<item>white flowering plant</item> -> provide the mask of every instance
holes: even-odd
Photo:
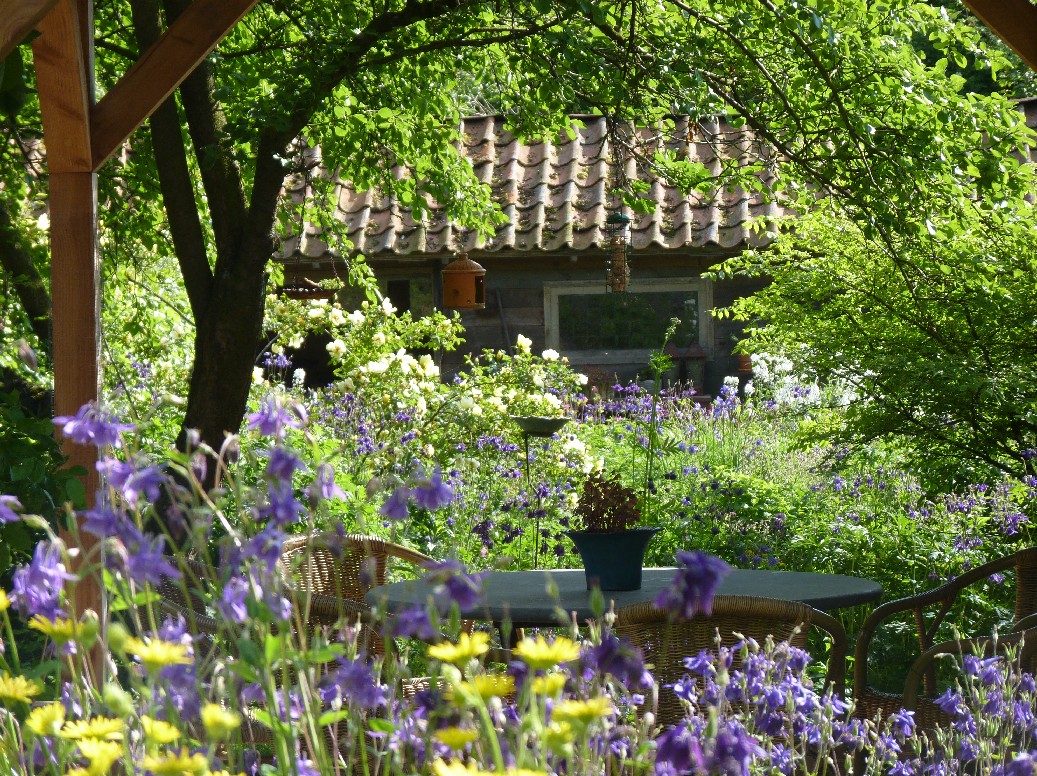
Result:
[[[474,394],[482,396],[485,407],[500,414],[518,416],[560,417],[566,415],[573,405],[584,401],[581,391],[587,382],[587,376],[574,371],[566,358],[553,349],[546,349],[538,356],[532,352],[532,341],[519,333],[512,354],[486,349],[480,356],[467,359],[465,373],[461,376],[459,384]]]

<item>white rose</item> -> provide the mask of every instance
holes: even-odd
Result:
[[[546,361],[555,361],[559,359],[559,354],[556,350],[552,349],[547,349],[542,352],[542,358]]]
[[[288,347],[292,349],[297,349],[301,347],[305,338],[300,334],[296,334],[289,340]]]
[[[532,344],[532,340],[520,334],[518,334],[516,342],[516,346],[522,353],[529,353]]]
[[[262,367],[258,366],[253,368],[252,379],[253,383],[258,384],[262,384],[264,381],[264,371]]]
[[[308,317],[312,319],[317,319],[323,317],[324,312],[321,308],[317,307],[311,307],[308,311]]]
[[[377,346],[382,346],[385,344],[386,340],[384,333],[379,331],[374,334],[372,338],[373,343]]]
[[[381,308],[385,315],[390,315],[394,314],[398,309],[392,305],[391,300],[387,297],[383,297],[381,304]]]
[[[587,385],[588,381],[588,375],[580,373],[576,375],[577,384],[583,385]]]
[[[349,322],[355,325],[359,325],[363,323],[365,319],[363,312],[359,310],[355,310],[348,315],[347,318]]]
[[[337,308],[332,308],[328,315],[329,322],[334,326],[341,326],[345,325],[347,319],[341,309]]]
[[[375,374],[381,374],[387,371],[389,367],[389,362],[386,358],[381,360],[369,362],[366,366],[366,370],[370,373]]]
[[[475,400],[470,396],[466,395],[460,398],[458,402],[459,407],[464,410],[469,411],[473,410],[475,408],[476,404]]]
[[[335,340],[327,344],[326,347],[327,352],[334,358],[339,359],[343,357],[347,350],[344,342],[340,339],[335,339]]]

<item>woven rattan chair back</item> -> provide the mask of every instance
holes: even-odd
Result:
[[[959,595],[972,585],[986,583],[994,573],[1015,572],[1015,599],[1012,628],[1007,629],[1006,636],[1033,626],[1037,608],[1037,548],[1026,548],[971,569],[945,584],[924,593],[885,603],[875,609],[864,622],[856,642],[854,665],[854,697],[857,716],[871,718],[878,714],[889,715],[904,707],[914,711],[916,723],[921,727],[931,729],[951,722],[934,702],[938,694],[935,659],[942,655],[967,653],[986,654],[996,647],[991,636],[978,636],[936,644],[936,637]],[[908,672],[904,693],[879,692],[868,685],[868,659],[873,639],[879,627],[896,616],[908,613],[913,619],[919,644],[919,656]],[[1034,648],[1026,648],[1022,656],[1025,669],[1034,671]],[[1009,646],[1022,640],[1018,637],[999,639],[1000,646]]]
[[[374,537],[353,534],[341,535],[333,531],[290,538],[284,543],[280,563],[282,571],[290,581],[299,612],[299,621],[308,627],[334,626],[345,620],[350,624],[365,620],[370,610],[363,598],[372,587],[386,583],[391,558],[416,566],[434,561],[428,556],[406,547]],[[384,643],[380,635],[372,628],[362,625],[359,644],[373,655],[384,655]]]
[[[641,649],[647,662],[654,665],[653,673],[660,689],[656,718],[658,724],[675,724],[685,715],[684,705],[667,686],[689,673],[683,662],[685,657],[693,657],[703,650],[716,650],[718,631],[721,645],[732,646],[740,641],[738,634],[763,643],[767,636],[805,648],[810,627],[816,627],[830,635],[832,642],[829,658],[827,682],[841,692],[845,682],[846,634],[841,624],[829,615],[806,604],[752,596],[719,595],[714,598],[712,614],[673,622],[667,613],[646,602],[617,610],[614,631]]]

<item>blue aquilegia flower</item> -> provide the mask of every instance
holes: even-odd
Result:
[[[22,506],[18,498],[12,495],[0,495],[0,524],[15,522],[21,519],[15,510],[21,510]]]
[[[345,492],[335,483],[334,470],[330,464],[322,463],[317,467],[314,481],[310,486],[307,491],[311,499],[320,500],[341,499],[345,498]]]
[[[88,403],[81,407],[75,416],[61,416],[53,418],[53,423],[60,428],[64,436],[80,444],[98,447],[106,446],[121,447],[121,434],[135,430],[135,425],[116,422],[112,414],[92,403]]]
[[[443,481],[441,468],[437,466],[432,476],[424,480],[419,480],[412,490],[410,495],[418,506],[427,510],[433,511],[452,502],[454,497],[453,489]]]
[[[327,704],[342,702],[357,708],[374,709],[387,704],[387,687],[379,683],[370,662],[360,659],[352,660],[344,658],[337,658],[338,666],[336,670],[324,678],[320,684],[321,699]]]
[[[76,578],[73,574],[68,573],[64,565],[59,548],[51,542],[43,541],[36,546],[32,560],[29,564],[18,568],[13,575],[10,599],[20,614],[27,619],[34,615],[39,615],[52,621],[65,615],[60,604],[60,596],[65,583]]]
[[[701,551],[681,552],[675,554],[678,565],[677,574],[669,587],[660,592],[654,601],[655,606],[670,613],[675,617],[689,619],[700,613],[707,615],[711,614],[713,597],[718,586],[732,568],[720,558]]]
[[[402,486],[395,489],[388,499],[385,501],[380,509],[380,513],[385,517],[393,521],[401,521],[409,518],[409,506],[408,506],[410,491],[407,487]]]
[[[248,415],[248,427],[257,431],[262,435],[282,439],[290,428],[301,428],[307,419],[305,409],[295,401],[288,406],[280,396],[269,395],[262,399],[259,411]]]
[[[439,611],[444,612],[450,609],[451,604],[456,603],[461,611],[473,610],[483,599],[482,583],[488,572],[467,573],[463,564],[455,560],[448,561],[429,563],[424,567],[428,570],[423,579],[433,586],[433,596]]]

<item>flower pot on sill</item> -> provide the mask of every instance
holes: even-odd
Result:
[[[603,591],[617,591],[636,590],[641,588],[644,555],[651,538],[662,529],[656,527],[645,527],[610,533],[568,530],[566,534],[572,541],[583,560],[588,590],[598,587]]]

